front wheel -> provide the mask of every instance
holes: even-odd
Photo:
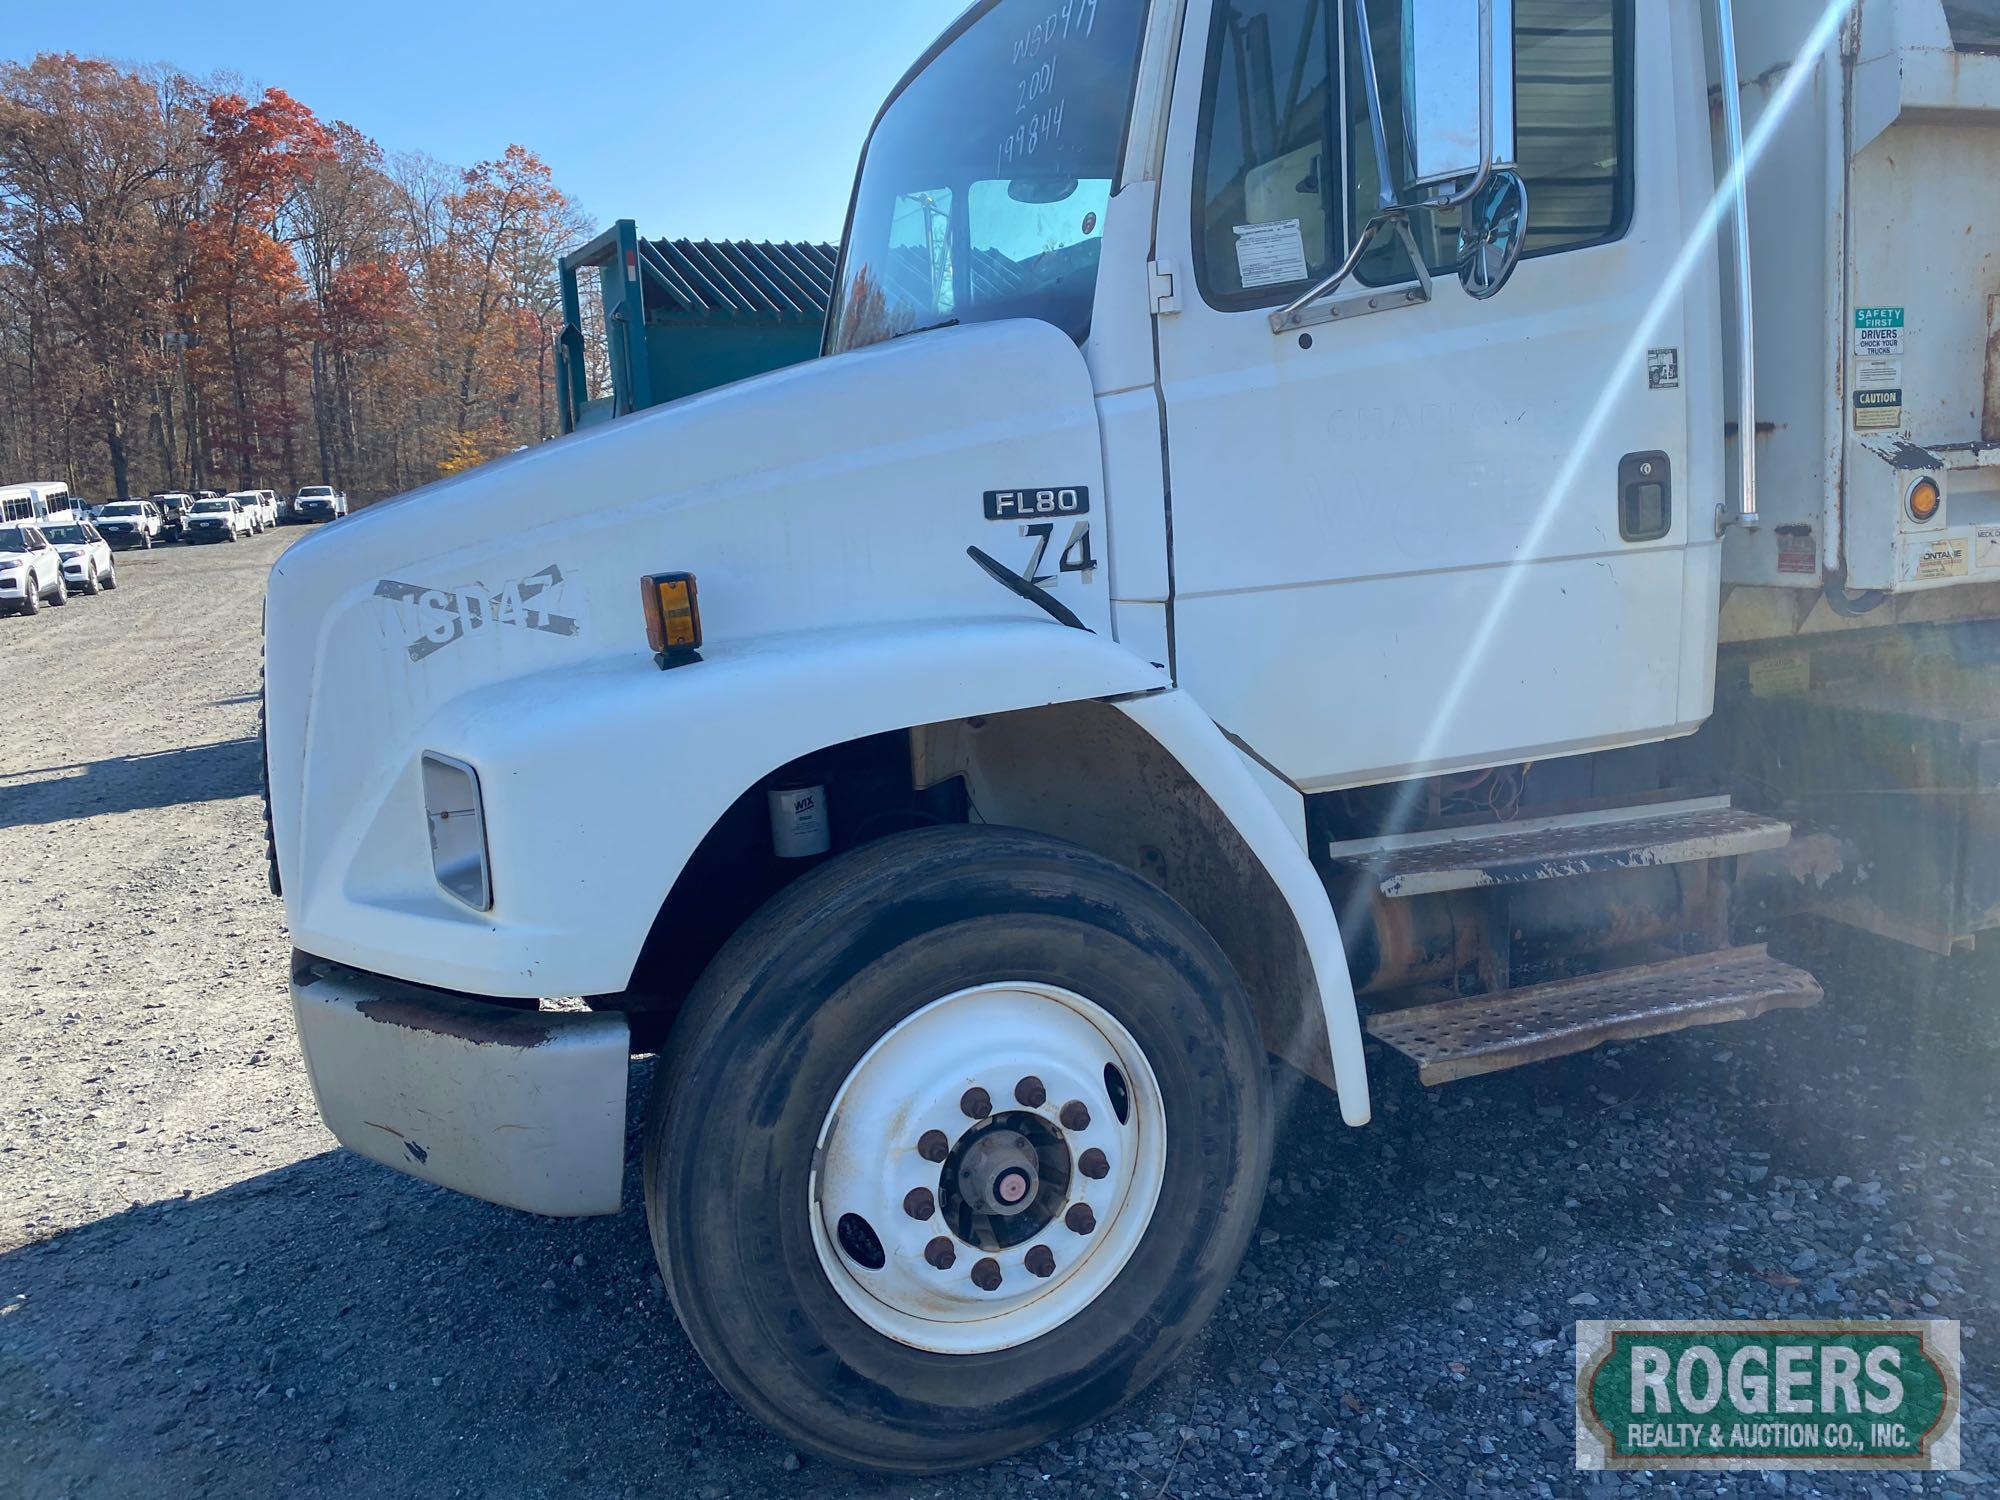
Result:
[[[85,578],[82,585],[83,592],[87,595],[94,596],[100,592],[102,586],[94,564],[87,566]]]
[[[787,888],[729,941],[691,995],[657,1075],[645,1142],[645,1197],[652,1238],[680,1320],[711,1370],[751,1412],[801,1446],[845,1464],[908,1474],[986,1463],[1085,1423],[1146,1386],[1203,1323],[1237,1268],[1260,1207],[1270,1151],[1265,1055],[1240,981],[1209,935],[1161,890],[1085,850],[1021,831],[950,827],[899,835],[840,858]]]
[[[66,606],[70,598],[66,578],[58,571],[50,597],[50,602],[57,607]]]

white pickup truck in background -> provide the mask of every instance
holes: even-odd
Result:
[[[345,493],[327,485],[303,486],[292,499],[287,519],[298,523],[316,524],[341,518],[348,514],[348,502]]]

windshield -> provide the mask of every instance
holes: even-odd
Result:
[[[47,528],[44,534],[50,542],[60,544],[85,544],[89,539],[80,525],[61,525]]]
[[[841,279],[829,317],[828,352],[841,352],[941,324],[1025,317],[1051,322],[1080,342],[1087,336],[1096,284],[1103,222],[1129,116],[1147,0],[995,0],[941,49],[886,107],[866,148],[845,243]]]
[[[34,533],[18,527],[0,528],[0,554],[21,554],[41,546],[39,539]]]
[[[205,513],[228,512],[232,507],[228,500],[200,500],[193,506],[193,510],[198,513]]]
[[[121,502],[104,506],[100,514],[108,517],[125,516],[139,516],[144,514],[143,504],[139,502]]]
[[[330,487],[306,487],[299,492],[300,498],[316,498],[329,497],[334,493]]]

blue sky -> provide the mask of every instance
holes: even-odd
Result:
[[[832,239],[838,236],[861,143],[883,96],[910,63],[963,8],[967,0],[646,0],[591,4],[484,0],[82,0],[64,5],[7,5],[0,54],[17,59],[62,49],[133,62],[166,62],[198,75],[227,69],[251,87],[282,86],[326,118],[346,119],[392,152],[416,149],[460,165],[496,155],[515,140],[539,153],[598,224],[630,216],[649,237]]]

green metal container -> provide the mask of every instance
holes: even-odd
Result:
[[[827,244],[643,240],[630,219],[621,221],[559,262],[566,324],[557,349],[563,430],[569,432],[810,358],[819,354],[839,251]],[[611,380],[611,393],[591,399],[586,381],[579,276],[594,271],[602,291]]]

